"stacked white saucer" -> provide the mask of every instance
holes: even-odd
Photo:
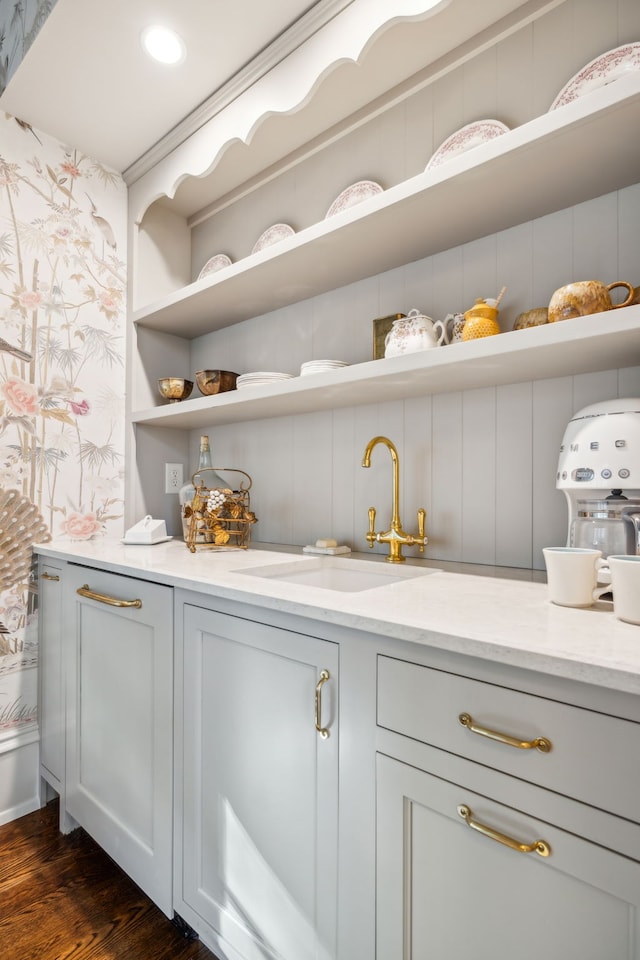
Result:
[[[240,389],[250,386],[257,385],[262,385],[289,379],[292,379],[292,375],[280,372],[258,371],[260,372],[249,372],[238,377],[235,388]]]
[[[302,376],[317,373],[326,372],[350,365],[346,362],[335,360],[325,360],[315,360],[306,362],[301,365],[300,374]]]

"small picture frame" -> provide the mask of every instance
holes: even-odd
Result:
[[[403,318],[407,315],[403,313],[396,313],[386,316],[373,319],[373,360],[384,358],[385,354],[385,338],[392,328],[393,322],[397,319]]]

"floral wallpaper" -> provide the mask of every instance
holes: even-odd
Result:
[[[0,96],[27,52],[55,4],[56,0],[0,0]]]
[[[29,576],[20,575],[19,564],[10,562],[20,548],[9,539],[13,511],[27,517],[20,540],[23,553],[41,536],[42,525],[53,536],[85,537],[122,534],[124,447],[124,331],[126,296],[126,188],[119,174],[8,115],[0,113],[0,740],[37,717],[37,638],[35,600]],[[4,506],[8,491],[17,491],[9,507]]]

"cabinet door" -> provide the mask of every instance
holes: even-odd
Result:
[[[65,774],[65,715],[61,617],[62,613],[62,578],[65,565],[62,561],[57,564],[41,559],[39,563],[38,607],[39,659],[39,699],[40,757],[41,775],[59,793],[63,791]]]
[[[466,957],[476,960],[504,958],[559,960],[639,960],[640,864],[470,790],[379,754],[378,763],[377,896],[377,960],[449,960]],[[542,839],[551,847],[549,856],[519,852],[471,828],[457,811],[461,805],[467,808],[473,821],[527,845]]]
[[[214,946],[238,956],[300,960],[334,957],[336,940],[338,704],[337,689],[338,647],[333,643],[188,605],[184,609],[183,696],[184,729],[176,747],[184,761],[183,804],[184,863],[182,872],[183,898],[214,932]],[[325,670],[329,677],[322,683],[319,721],[327,736],[316,730],[315,695]]]
[[[70,564],[65,577],[64,604],[65,641],[68,645],[67,696],[67,810],[168,916],[172,910],[172,797],[173,645],[172,588]]]

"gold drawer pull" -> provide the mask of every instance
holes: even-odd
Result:
[[[324,668],[320,674],[320,678],[315,689],[315,728],[323,740],[329,738],[329,730],[321,726],[322,704],[322,687],[330,678],[329,672]]]
[[[60,577],[57,575],[53,575],[46,572],[41,573],[41,578],[46,580],[53,581],[59,581]]]
[[[521,843],[514,839],[472,819],[472,813],[469,807],[465,805],[458,805],[457,810],[458,814],[463,818],[469,827],[477,831],[483,835],[500,843],[518,852],[525,853],[530,853],[534,852],[543,857],[548,857],[551,853],[550,845],[545,840],[537,840],[530,844]]]
[[[461,713],[458,718],[460,723],[471,732],[479,735],[519,749],[527,750],[534,748],[543,753],[549,753],[552,748],[552,744],[550,740],[543,737],[539,737],[529,741],[519,739],[500,732],[496,731],[474,724],[472,717],[466,713]]]
[[[87,583],[76,591],[78,595],[90,599],[109,605],[124,608],[122,607],[142,608],[142,602],[140,599],[130,600],[121,600],[110,596],[97,593],[91,590]]]

